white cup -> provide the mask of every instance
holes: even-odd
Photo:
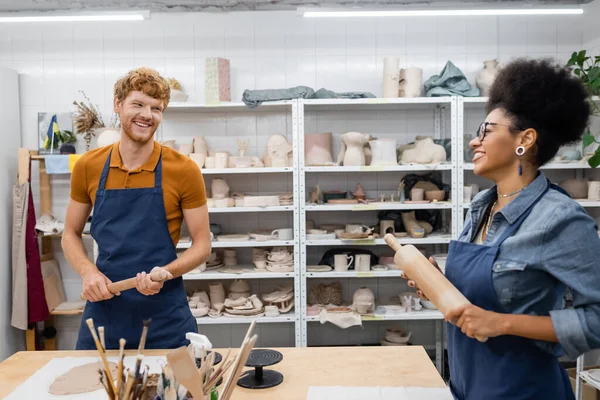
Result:
[[[354,261],[354,257],[350,255],[342,254],[338,254],[334,256],[334,270],[338,272],[343,272],[347,271],[349,267],[352,263]]]
[[[355,270],[358,271],[369,271],[370,269],[370,264],[371,258],[369,254],[357,254],[356,257]]]
[[[276,240],[292,240],[293,238],[293,229],[291,228],[284,228],[282,229],[277,229],[272,231],[271,234]]]
[[[600,181],[590,181],[588,184],[588,199],[591,200],[600,200]]]
[[[463,202],[465,203],[469,203],[471,202],[472,192],[472,187],[470,186],[465,186],[463,189]]]

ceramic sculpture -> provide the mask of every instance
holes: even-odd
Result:
[[[369,288],[365,287],[361,287],[355,291],[353,295],[353,308],[357,309],[356,308],[358,302],[363,304],[366,303],[370,305],[365,313],[374,312],[375,308],[375,297],[373,293]]]
[[[339,159],[342,155],[342,162],[343,166],[366,166],[366,161],[364,149],[365,144],[368,143],[370,137],[369,135],[357,132],[348,132],[342,135],[342,149],[338,158]]]
[[[228,59],[218,58],[207,58],[205,64],[205,102],[208,104],[212,104],[222,102],[231,101],[230,65],[230,61]]]
[[[423,73],[422,69],[418,68],[407,68],[401,70],[399,76],[399,97],[409,98],[420,97],[422,90],[422,77]]]
[[[384,57],[383,68],[383,98],[397,98],[399,95],[399,59],[396,57]]]
[[[358,182],[353,193],[353,197],[358,200],[365,200],[366,198],[366,194],[361,184],[359,183]]]
[[[440,163],[446,161],[446,152],[443,146],[435,144],[432,138],[427,137],[415,141],[414,147],[407,148],[401,152],[399,163],[412,163],[425,164]]]
[[[484,67],[479,73],[476,79],[476,86],[481,90],[481,96],[485,97],[489,97],[489,90],[493,83],[498,72],[498,61],[494,59],[495,60],[490,60],[484,61]]]
[[[369,165],[376,166],[382,166],[397,165],[396,156],[396,140],[392,139],[384,138],[386,139],[381,139],[369,141],[370,148],[371,152],[371,160]]]
[[[213,178],[211,184],[212,198],[217,200],[224,199],[228,198],[229,194],[229,187],[227,183],[224,179],[218,178]]]
[[[267,151],[264,157],[264,164],[268,167],[286,167],[291,166],[292,145],[287,140],[285,136],[277,134],[270,137],[267,144]]]
[[[304,138],[305,160],[305,165],[310,166],[316,166],[333,165],[332,146],[332,132],[327,133],[305,134]]]

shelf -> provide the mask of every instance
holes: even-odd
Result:
[[[224,102],[213,104],[207,104],[187,102],[173,102],[169,104],[165,111],[165,114],[177,113],[217,113],[240,112],[262,112],[285,111],[292,108],[293,100],[285,100],[287,101],[264,102],[260,106],[253,108],[248,107],[244,102]]]
[[[402,272],[401,270],[389,270],[385,271],[354,271],[338,272],[334,271],[324,272],[306,272],[307,278],[370,278],[393,277],[400,277]]]
[[[294,246],[294,240],[283,240],[261,241],[250,240],[246,241],[237,242],[229,241],[211,241],[211,248],[234,248],[257,247],[275,247]],[[177,245],[177,249],[185,249],[191,247],[192,242],[182,242],[180,241]]]
[[[346,246],[367,245],[383,245],[387,246],[385,239],[378,239],[350,240],[333,239],[329,240],[306,240],[306,246],[341,246],[348,245]],[[432,234],[424,238],[414,238],[406,237],[397,239],[400,244],[411,244],[415,245],[430,244],[446,244],[451,242],[451,235],[447,234]]]
[[[415,320],[443,320],[444,318],[442,313],[436,310],[423,310],[419,311],[414,311],[402,314],[390,315],[362,316],[363,322],[376,321],[392,321]],[[310,322],[319,321],[319,315],[315,316],[307,316],[305,321]]]
[[[261,212],[274,212],[293,211],[295,207],[291,205],[289,206],[279,206],[257,207],[236,207],[214,208],[208,208],[209,213],[238,213]]]
[[[560,170],[581,169],[592,169],[587,162],[574,162],[568,163],[554,162],[543,165],[540,169],[547,170]],[[464,163],[463,166],[463,170],[474,170],[474,163]]]
[[[595,208],[600,207],[600,201],[584,200],[576,200],[577,202],[585,208]],[[471,205],[470,203],[466,203],[462,205],[464,209],[468,209]]]
[[[591,386],[595,388],[596,390],[600,390],[600,382],[595,380],[589,375],[589,371],[582,371],[579,375],[581,378],[583,380]]]
[[[452,97],[420,97],[416,98],[376,98],[354,99],[314,99],[302,100],[304,105],[305,111],[330,110],[334,111],[347,110],[355,110],[359,109],[364,110],[396,110],[404,108],[418,108],[445,105],[450,105],[452,102]]]
[[[392,166],[359,166],[355,167],[333,166],[313,166],[305,167],[304,169],[306,173],[322,173],[326,172],[335,173],[373,172],[400,172],[407,171],[405,172],[416,171],[448,171],[452,170],[452,164],[448,163],[443,163],[439,164],[412,164]]]
[[[55,310],[50,312],[50,315],[56,316],[65,315],[79,315],[83,314],[84,309],[78,309],[76,310],[71,310],[59,311]]]
[[[267,167],[263,168],[234,168],[212,169],[208,169],[204,168],[200,170],[203,175],[211,175],[234,174],[253,174],[276,173],[292,173],[294,168],[290,167],[276,168]]]
[[[210,317],[206,316],[195,319],[198,325],[213,325],[236,324],[249,324],[256,320],[257,325],[259,323],[286,323],[295,322],[296,318],[294,310],[276,317],[268,317],[264,316],[260,317],[229,317],[223,316],[215,318]]]
[[[219,272],[219,270],[210,270],[199,273],[190,273],[183,275],[183,279],[187,281],[198,280],[207,280],[230,279],[260,279],[267,278],[265,279],[286,278],[294,278],[294,272],[277,273],[275,272],[257,272],[235,273],[227,273]],[[245,269],[254,269],[254,265],[239,265],[241,266],[229,267],[224,267],[224,269],[229,268],[235,268],[241,271]]]
[[[395,203],[379,203],[365,204],[321,205],[306,205],[305,207],[306,211],[362,211],[385,210],[406,210],[429,209],[452,209],[452,204],[448,202],[439,202],[435,203],[417,204]]]
[[[468,104],[483,104],[487,103],[488,99],[488,97],[463,97],[463,103]]]

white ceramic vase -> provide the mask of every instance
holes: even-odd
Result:
[[[392,139],[384,138],[386,139],[381,139],[369,141],[371,152],[371,161],[370,165],[375,166],[382,166],[397,165],[396,156],[396,140]]]
[[[357,303],[369,303],[370,306],[367,312],[373,311],[375,308],[375,297],[373,292],[369,288],[365,287],[361,287],[354,292],[352,302],[355,307]]]
[[[229,195],[229,187],[227,183],[224,179],[218,178],[213,178],[211,184],[212,198],[216,200],[221,200],[227,198]]]
[[[476,85],[480,90],[481,96],[485,97],[489,96],[489,90],[493,83],[498,72],[498,61],[494,59],[495,60],[490,60],[484,61],[484,67],[479,73],[476,79]]]
[[[399,76],[399,97],[409,98],[420,97],[422,90],[422,77],[423,73],[422,69],[418,68],[407,68],[401,70]]]
[[[225,291],[223,286],[220,282],[218,283],[214,283],[209,285],[209,290],[211,306],[212,309],[217,309],[214,304],[224,303],[225,299]]]
[[[384,57],[383,66],[383,98],[397,98],[399,95],[399,59],[396,57]]]
[[[366,165],[364,146],[368,141],[369,135],[357,132],[347,132],[342,135],[342,139],[345,149],[343,159],[343,166],[362,166]]]

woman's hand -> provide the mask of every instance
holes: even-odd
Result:
[[[408,279],[408,286],[417,289],[417,295],[421,298],[428,300],[428,299],[423,293],[416,285],[414,281],[409,279],[404,273],[401,274],[401,278]],[[433,257],[429,257],[429,262],[435,267],[439,270],[441,271],[437,263],[434,259]]]
[[[445,315],[445,319],[450,322],[455,321],[455,325],[460,328],[463,333],[470,338],[481,337],[494,337],[506,334],[506,315],[504,314],[488,311],[471,304],[459,308]]]

